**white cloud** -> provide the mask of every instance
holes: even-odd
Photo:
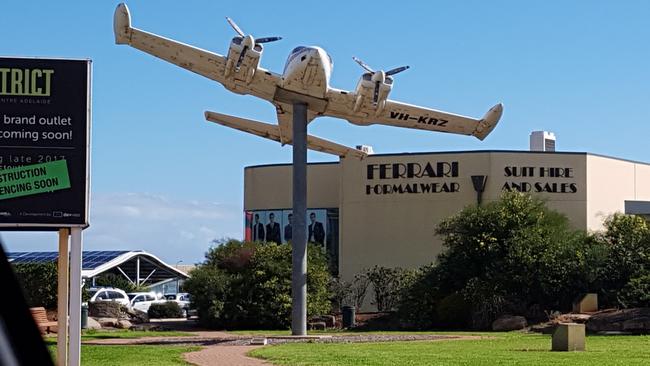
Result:
[[[201,261],[212,240],[226,237],[241,238],[243,217],[240,206],[195,200],[181,200],[144,193],[93,194],[90,213],[90,228],[84,231],[84,250],[91,250],[145,250],[172,264],[182,260],[184,264]],[[57,239],[55,233],[4,233],[4,238],[8,251],[50,251],[57,250]]]

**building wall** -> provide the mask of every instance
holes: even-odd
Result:
[[[605,216],[617,211],[624,212],[624,200],[650,201],[650,165],[580,153],[510,151],[471,151],[437,153],[372,155],[362,160],[351,158],[341,159],[340,163],[310,165],[308,169],[308,208],[339,208],[339,270],[343,279],[350,280],[355,274],[375,265],[394,267],[415,267],[433,262],[442,249],[441,239],[435,235],[435,227],[442,220],[477,202],[477,194],[472,183],[471,175],[487,176],[482,202],[497,200],[506,189],[529,192],[545,199],[549,207],[565,214],[576,229],[599,229]],[[291,208],[291,169],[289,165],[246,168],[244,210]]]
[[[340,273],[344,279],[351,279],[355,274],[375,265],[412,268],[433,262],[443,248],[441,238],[435,235],[435,227],[442,220],[477,202],[477,194],[470,179],[473,174],[487,176],[483,202],[495,200],[507,189],[528,191],[542,196],[550,207],[565,213],[576,228],[586,228],[586,174],[584,154],[566,154],[507,152],[465,152],[458,153],[395,155],[373,155],[363,160],[345,159],[341,161],[340,256]],[[409,176],[408,167],[413,166],[414,173],[428,165],[434,168],[433,175]],[[415,190],[432,183],[438,192],[399,192],[415,185]],[[386,173],[381,176],[382,166]]]
[[[269,166],[247,167],[244,172],[244,210],[259,210],[292,208],[292,169],[290,165],[271,165]],[[311,208],[335,208],[339,206],[339,197],[340,169],[338,163],[309,164],[307,174],[308,183],[307,198],[307,205]]]
[[[650,201],[650,166],[646,164],[593,155],[587,155],[588,175],[588,198],[587,215],[588,219],[587,230],[600,230],[604,219],[613,213],[625,211],[624,201],[629,200]]]

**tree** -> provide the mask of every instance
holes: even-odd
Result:
[[[44,307],[48,309],[53,309],[57,307],[57,297],[58,273],[56,261],[49,263],[33,263],[17,264],[13,266],[14,271],[17,278],[22,287],[25,298],[29,306],[34,307]]]
[[[607,250],[606,260],[599,274],[599,284],[602,289],[600,299],[601,303],[612,306],[630,307],[637,306],[648,306],[648,301],[643,299],[649,298],[650,294],[646,293],[646,289],[650,288],[648,278],[650,278],[650,229],[646,221],[641,217],[632,215],[614,214],[606,219],[604,223],[605,230],[597,235],[597,239]]]
[[[583,232],[572,230],[566,217],[555,211],[549,210],[541,199],[518,192],[507,192],[499,200],[480,206],[467,207],[459,213],[441,222],[435,232],[442,237],[444,250],[438,257],[437,264],[422,275],[421,279],[436,280],[438,284],[432,289],[439,300],[457,293],[462,295],[472,308],[472,322],[475,327],[485,327],[499,315],[506,312],[524,314],[533,303],[545,309],[569,309],[573,298],[580,293],[591,289],[598,275],[597,271],[605,257],[602,244]],[[404,296],[415,300],[420,296],[415,292]],[[416,291],[418,287],[412,287],[409,291]],[[444,319],[436,319],[440,323],[445,323]],[[458,302],[458,297],[453,297],[453,302]],[[462,318],[455,313],[454,318]]]
[[[206,261],[191,272],[191,277],[185,283],[186,290],[191,294],[201,322],[207,326],[219,328],[287,328],[290,323],[291,301],[291,245],[285,244],[242,242],[235,240],[229,240],[210,249],[206,255]],[[311,246],[308,248],[307,309],[309,315],[326,314],[330,309],[330,293],[327,286],[330,281],[326,256],[320,247]]]

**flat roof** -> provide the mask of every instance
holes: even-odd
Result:
[[[404,156],[433,155],[454,154],[496,153],[506,153],[529,154],[547,154],[551,155],[555,154],[568,155],[578,155],[593,156],[627,162],[646,165],[650,166],[650,163],[628,159],[615,157],[601,154],[586,152],[558,151],[549,152],[549,151],[512,150],[511,150],[461,150],[457,151],[446,151],[424,152],[387,153],[379,154],[372,154],[368,156],[377,157]],[[276,163],[274,164],[264,164],[248,166],[244,167],[244,169],[250,169],[268,167],[291,166],[291,163]],[[339,164],[340,161],[335,161],[333,162],[318,162],[308,163],[308,165],[318,165]]]

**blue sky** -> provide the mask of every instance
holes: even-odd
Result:
[[[377,153],[487,149],[527,149],[529,132],[542,129],[556,133],[558,150],[591,152],[650,162],[650,155],[645,149],[650,131],[650,27],[650,1],[556,1],[534,2],[508,1],[389,1],[301,2],[128,1],[134,26],[225,55],[233,31],[223,17],[231,16],[244,31],[258,37],[280,35],[284,40],[266,45],[261,65],[280,73],[290,50],[298,45],[319,45],[335,60],[331,86],[353,90],[363,70],[350,59],[355,55],[376,69],[410,65],[411,69],[398,75],[390,98],[479,118],[496,102],[506,105],[502,121],[484,142],[471,137],[399,129],[385,126],[358,127],[341,120],[321,117],[309,125],[310,133],[348,145],[371,144]],[[84,232],[86,249],[145,249],[172,263],[200,261],[212,238],[242,236],[243,168],[249,165],[290,162],[291,148],[204,121],[203,111],[211,110],[275,123],[274,106],[251,96],[233,95],[218,84],[129,47],[114,45],[112,19],[117,1],[76,1],[48,2],[26,1],[4,3],[0,18],[5,30],[0,55],[87,58],[93,59],[92,188],[91,227]],[[56,250],[56,236],[50,233],[4,233],[3,237],[9,250]],[[309,161],[334,161],[334,157],[311,151]]]

